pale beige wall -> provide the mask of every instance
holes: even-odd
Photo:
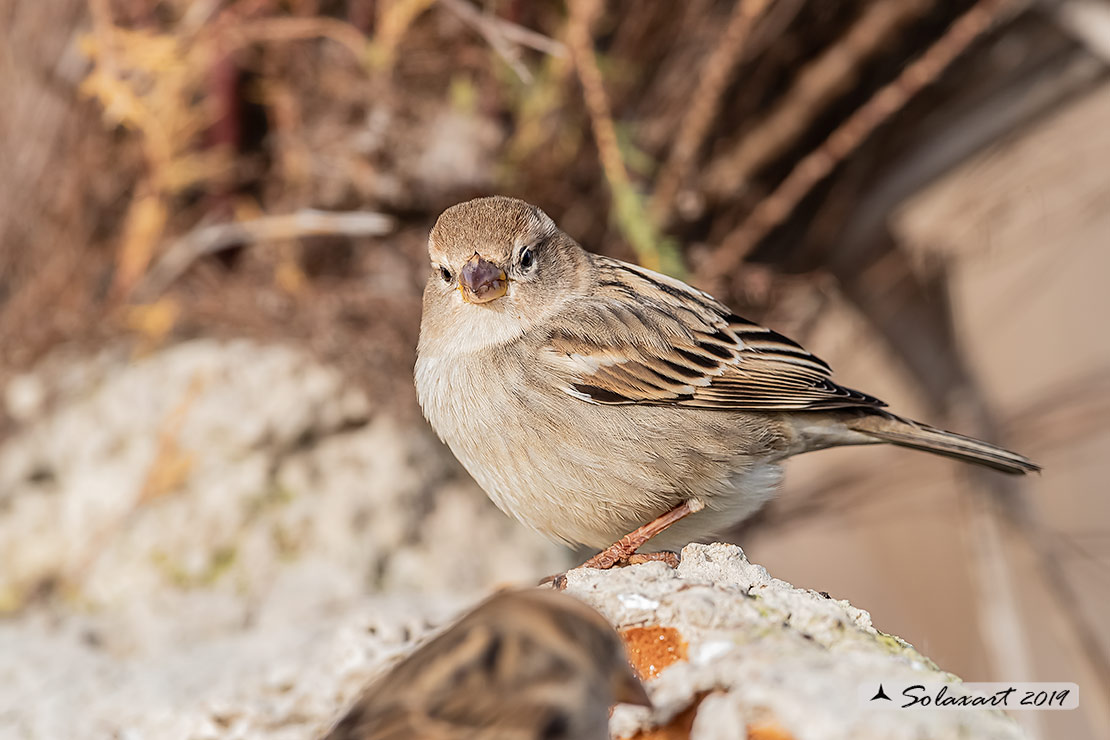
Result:
[[[1044,464],[1045,474],[1023,481],[1044,524],[1089,549],[1095,560],[1064,551],[1067,577],[1082,594],[1082,610],[1089,623],[1103,624],[1103,649],[1110,647],[1110,465],[1110,165],[1110,86],[1105,86],[968,163],[906,205],[896,230],[922,253],[940,251],[953,259],[953,296],[959,328],[973,366],[1002,419],[1017,419],[1006,431],[1011,444]],[[797,585],[827,590],[870,609],[879,628],[904,636],[946,668],[970,680],[1013,680],[1013,676],[999,675],[981,640],[974,582],[968,561],[978,536],[968,525],[967,479],[961,476],[960,465],[903,450],[864,448],[819,453],[791,462],[783,497],[800,497],[834,475],[850,472],[861,476],[842,506],[823,516],[785,529],[755,530],[745,544],[752,558]],[[841,381],[884,397],[897,410],[924,415],[906,375],[879,348],[867,343],[860,320],[848,315],[845,321],[828,321],[806,344],[833,364]],[[1007,547],[1023,625],[1030,639],[1033,679],[1081,681],[1076,645],[1053,631],[1046,605],[1053,602],[1031,573],[1037,568],[1020,545]],[[1044,737],[1110,737],[1110,725],[1074,714],[1046,713],[1041,718]],[[1084,685],[1093,706],[1097,686]]]

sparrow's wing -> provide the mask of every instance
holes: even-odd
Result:
[[[712,297],[677,280],[616,260],[595,256],[600,275],[596,293],[567,307],[543,342],[542,355],[554,369],[565,393],[590,403],[616,405],[639,404],[739,410],[809,410],[848,407],[880,407],[886,405],[875,398],[832,382],[830,366],[787,337],[735,315]]]

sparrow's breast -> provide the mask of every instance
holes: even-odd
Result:
[[[550,498],[542,500],[552,489],[550,482],[560,475],[549,470],[548,449],[560,446],[559,436],[550,429],[545,441],[536,430],[545,424],[544,404],[521,382],[520,368],[499,353],[471,353],[451,356],[421,356],[416,363],[415,379],[418,396],[424,415],[438,435],[499,508],[530,526],[544,531],[542,509],[551,507]]]
[[[690,523],[708,532],[748,515],[750,493],[762,503],[771,490],[765,484],[750,485],[778,469],[762,471],[761,457],[744,444],[743,420],[730,414],[712,414],[708,424],[703,413],[681,408],[595,405],[567,395],[558,384],[544,382],[543,370],[522,346],[482,356],[421,357],[416,366],[416,386],[425,417],[471,475],[501,510],[553,539],[602,547],[693,496],[706,501],[709,510]]]

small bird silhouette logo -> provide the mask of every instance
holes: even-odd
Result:
[[[873,701],[881,699],[889,701],[893,700],[886,694],[882,684],[880,684],[877,693],[869,701]]]

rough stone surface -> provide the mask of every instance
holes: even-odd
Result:
[[[329,725],[369,678],[497,585],[526,584],[567,567],[569,553],[532,535],[497,512],[425,431],[402,430],[345,387],[337,373],[286,347],[203,340],[133,359],[120,351],[53,365],[18,379],[0,395],[24,424],[0,451],[0,738],[312,738]],[[875,713],[856,706],[858,682],[909,677],[950,679],[909,646],[872,628],[867,612],[771,578],[733,546],[689,546],[677,571],[657,562],[608,572],[576,569],[567,576],[567,591],[595,605],[633,640],[637,658],[651,663],[649,688],[656,710],[619,706],[611,719],[615,736],[714,739],[750,736],[766,738],[1019,738],[1020,731],[1003,716],[987,712]]]
[[[0,450],[0,738],[119,738],[312,737],[383,661],[498,583],[530,582],[569,566],[569,552],[521,528],[496,510],[427,431],[400,428],[345,385],[338,373],[290,347],[198,340],[135,359],[120,350],[77,361],[53,362],[34,375],[20,377],[2,396],[28,421]]]
[[[748,562],[740,548],[728,544],[686,546],[677,570],[656,562],[613,571],[577,569],[568,573],[566,591],[593,605],[621,630],[648,624],[666,625],[681,634],[689,660],[674,662],[649,683],[654,710],[619,705],[611,720],[613,735],[627,738],[665,725],[696,706],[690,737],[699,740],[744,736],[745,726],[753,736],[795,738],[802,740],[946,738],[1022,738],[1021,729],[1001,713],[989,711],[913,711],[879,710],[859,702],[859,685],[881,682],[930,681],[959,682],[898,638],[876,631],[867,612],[817,592],[798,589],[769,575],[763,567]]]

